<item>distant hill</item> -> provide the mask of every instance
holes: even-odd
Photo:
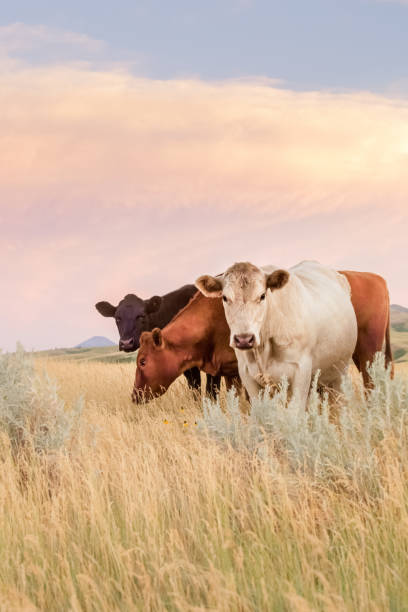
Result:
[[[390,313],[391,331],[391,337],[394,359],[399,362],[408,360],[408,308],[396,304],[392,304]]]
[[[62,348],[45,351],[41,351],[34,353],[37,358],[50,358],[73,360],[80,362],[97,361],[113,363],[118,363],[135,362],[137,357],[137,352],[126,353],[122,351],[119,351],[117,345],[109,346],[81,348]]]
[[[408,313],[408,308],[402,306],[397,304],[391,304],[390,309],[391,307],[391,311],[395,312]]]
[[[107,338],[100,336],[94,336],[75,346],[74,348],[96,348],[110,346],[115,346],[116,344]]]
[[[398,305],[391,305],[390,316],[391,323],[391,327],[396,331],[403,332],[408,332],[408,308],[403,307]]]

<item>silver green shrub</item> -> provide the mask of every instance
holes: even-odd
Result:
[[[365,392],[361,382],[353,382],[349,376],[343,380],[342,394],[337,400],[335,409],[338,418],[330,418],[331,406],[327,393],[320,394],[318,390],[318,375],[314,379],[306,412],[297,403],[288,399],[288,383],[284,378],[273,396],[267,390],[251,403],[250,415],[243,415],[239,409],[239,400],[233,389],[227,393],[226,409],[222,410],[219,398],[215,401],[208,398],[204,398],[203,411],[204,417],[199,423],[199,428],[218,440],[227,442],[237,449],[249,451],[274,464],[273,455],[283,454],[291,469],[304,471],[319,479],[329,479],[341,473],[366,485],[379,459],[378,450],[382,441],[390,436],[403,444],[408,437],[408,378],[397,376],[393,381],[390,376],[390,370],[385,368],[383,355],[379,353],[369,368],[373,388]],[[273,447],[274,453],[268,452]]]
[[[46,373],[41,376],[35,372],[33,360],[19,345],[15,353],[0,354],[0,429],[7,434],[14,450],[29,447],[40,453],[54,451],[62,448],[70,438],[78,423],[82,407],[82,401],[78,400],[73,410],[66,411],[64,401],[58,397],[56,382],[50,379]]]

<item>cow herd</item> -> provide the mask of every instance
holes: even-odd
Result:
[[[96,303],[96,308],[103,316],[115,318],[120,336],[119,348],[127,352],[139,349],[132,399],[138,403],[163,394],[177,377],[184,374],[191,388],[200,389],[200,370],[207,374],[206,392],[214,397],[224,375],[227,387],[241,382],[250,398],[256,397],[263,388],[271,387],[285,376],[289,382],[293,397],[305,407],[313,376],[319,371],[319,382],[338,392],[342,378],[352,359],[362,374],[365,386],[369,385],[368,365],[385,344],[385,363],[391,364],[389,295],[385,280],[376,274],[351,271],[337,271],[316,262],[306,261],[286,270],[271,266],[259,268],[249,263],[236,263],[219,276],[200,276],[194,285],[187,285],[161,297],[157,296],[144,300],[133,294],[126,295],[116,307],[105,301]]]

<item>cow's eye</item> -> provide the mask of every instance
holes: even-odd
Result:
[[[139,365],[142,367],[144,367],[146,363],[146,360],[143,358],[141,358],[139,362]]]
[[[263,293],[260,297],[260,301],[261,301],[265,300],[266,294],[267,293]]]
[[[121,322],[121,318],[119,317],[117,317],[116,320],[117,323],[120,323]]]
[[[223,294],[222,298],[225,303],[228,301],[228,298],[224,295]]]

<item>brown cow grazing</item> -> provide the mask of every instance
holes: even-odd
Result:
[[[387,367],[391,363],[391,372],[393,376],[393,359],[390,340],[390,305],[387,284],[383,277],[372,273],[351,271],[339,271],[348,279],[351,289],[351,300],[356,314],[358,329],[357,344],[353,356],[353,361],[362,374],[365,386],[369,386],[370,379],[366,368],[367,363],[371,363],[376,353],[382,351],[385,341],[385,363]]]
[[[136,375],[132,399],[136,402],[142,401],[146,395],[152,397],[163,394],[174,380],[187,369],[196,367],[208,374],[214,376],[221,375],[226,377],[227,386],[231,384],[238,376],[237,364],[234,351],[229,346],[229,329],[225,319],[222,300],[206,298],[199,291],[184,309],[179,312],[170,323],[161,330],[157,328],[150,332],[144,332],[140,338],[140,348],[137,359]]]
[[[141,337],[132,399],[136,402],[163,394],[174,380],[187,369],[195,366],[210,374],[220,374],[227,376],[227,382],[238,377],[238,369],[234,351],[229,345],[230,331],[226,321],[221,298],[207,298],[198,292],[165,328],[143,333]],[[340,271],[348,279],[351,289],[351,299],[356,315],[358,331],[357,343],[352,359],[363,376],[365,386],[369,386],[369,378],[366,368],[367,362],[371,363],[377,351],[381,351],[385,341],[385,353],[386,365],[392,363],[389,322],[389,297],[386,282],[381,276],[369,273],[349,271]]]

